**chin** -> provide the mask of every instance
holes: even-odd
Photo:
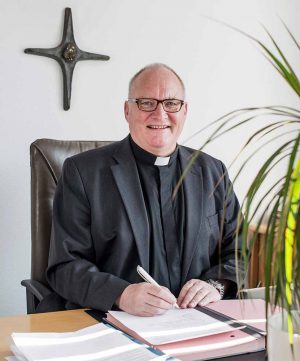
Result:
[[[151,144],[151,149],[153,149],[152,153],[162,156],[166,156],[173,152],[173,149],[174,151],[176,145],[171,145],[163,143],[154,143],[156,144]]]
[[[162,149],[167,148],[172,148],[173,144],[176,144],[176,142],[174,143],[174,142],[169,139],[167,139],[164,137],[155,137],[155,138],[151,140],[152,141],[148,144],[155,148]]]

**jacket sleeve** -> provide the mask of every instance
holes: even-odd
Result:
[[[224,279],[232,281],[232,285],[231,294],[235,292],[236,288],[237,278],[243,280],[245,276],[244,268],[241,259],[241,241],[242,221],[238,219],[241,218],[239,202],[234,192],[232,184],[229,179],[227,170],[224,164],[221,161],[222,172],[220,175],[223,179],[220,184],[215,190],[215,192],[221,192],[219,208],[219,221],[220,238],[211,261],[211,268],[202,275],[203,280],[212,279]]]
[[[108,273],[102,272],[95,266],[95,253],[92,236],[90,231],[91,221],[90,206],[80,174],[72,158],[70,158],[65,161],[62,172],[62,175],[58,183],[54,199],[53,210],[53,218],[48,267],[46,274],[48,282],[57,293],[68,301],[84,307],[88,307],[98,309],[104,311],[111,309],[116,299],[129,284],[128,282]]]

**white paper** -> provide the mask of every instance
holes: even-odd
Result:
[[[110,314],[128,328],[135,332],[152,345],[160,345],[171,342],[200,337],[232,331],[233,327],[226,323],[218,320],[194,309],[174,309],[164,313],[166,314],[150,317],[143,317],[131,315],[125,312],[119,311],[109,311]]]
[[[110,361],[118,361],[121,359],[125,361],[138,361],[163,360],[167,356],[160,357],[148,350],[144,345],[134,342],[120,332],[102,324],[97,324],[75,332],[59,333],[13,333],[12,338],[14,343],[12,350],[16,347],[17,357],[20,352],[28,361],[87,361],[91,360]]]

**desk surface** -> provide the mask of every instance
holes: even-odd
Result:
[[[7,356],[12,355],[9,348],[10,343],[9,339],[12,332],[63,332],[74,331],[97,323],[98,322],[82,310],[73,310],[71,311],[67,311],[27,315],[4,317],[0,317],[0,361],[4,361],[4,357]],[[218,359],[218,361],[224,360],[225,361],[264,361],[264,352],[257,353],[226,358]]]
[[[71,311],[67,311],[27,315],[8,317],[0,317],[0,360],[3,361],[5,356],[12,355],[9,348],[10,343],[9,339],[11,332],[63,332],[74,331],[97,323],[97,321],[90,317],[87,313],[82,310],[73,310]]]

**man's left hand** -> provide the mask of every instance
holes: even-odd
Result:
[[[204,306],[211,302],[219,301],[221,298],[220,294],[216,288],[204,281],[196,279],[191,279],[184,285],[180,292],[177,302],[180,308],[193,308],[197,306]]]

